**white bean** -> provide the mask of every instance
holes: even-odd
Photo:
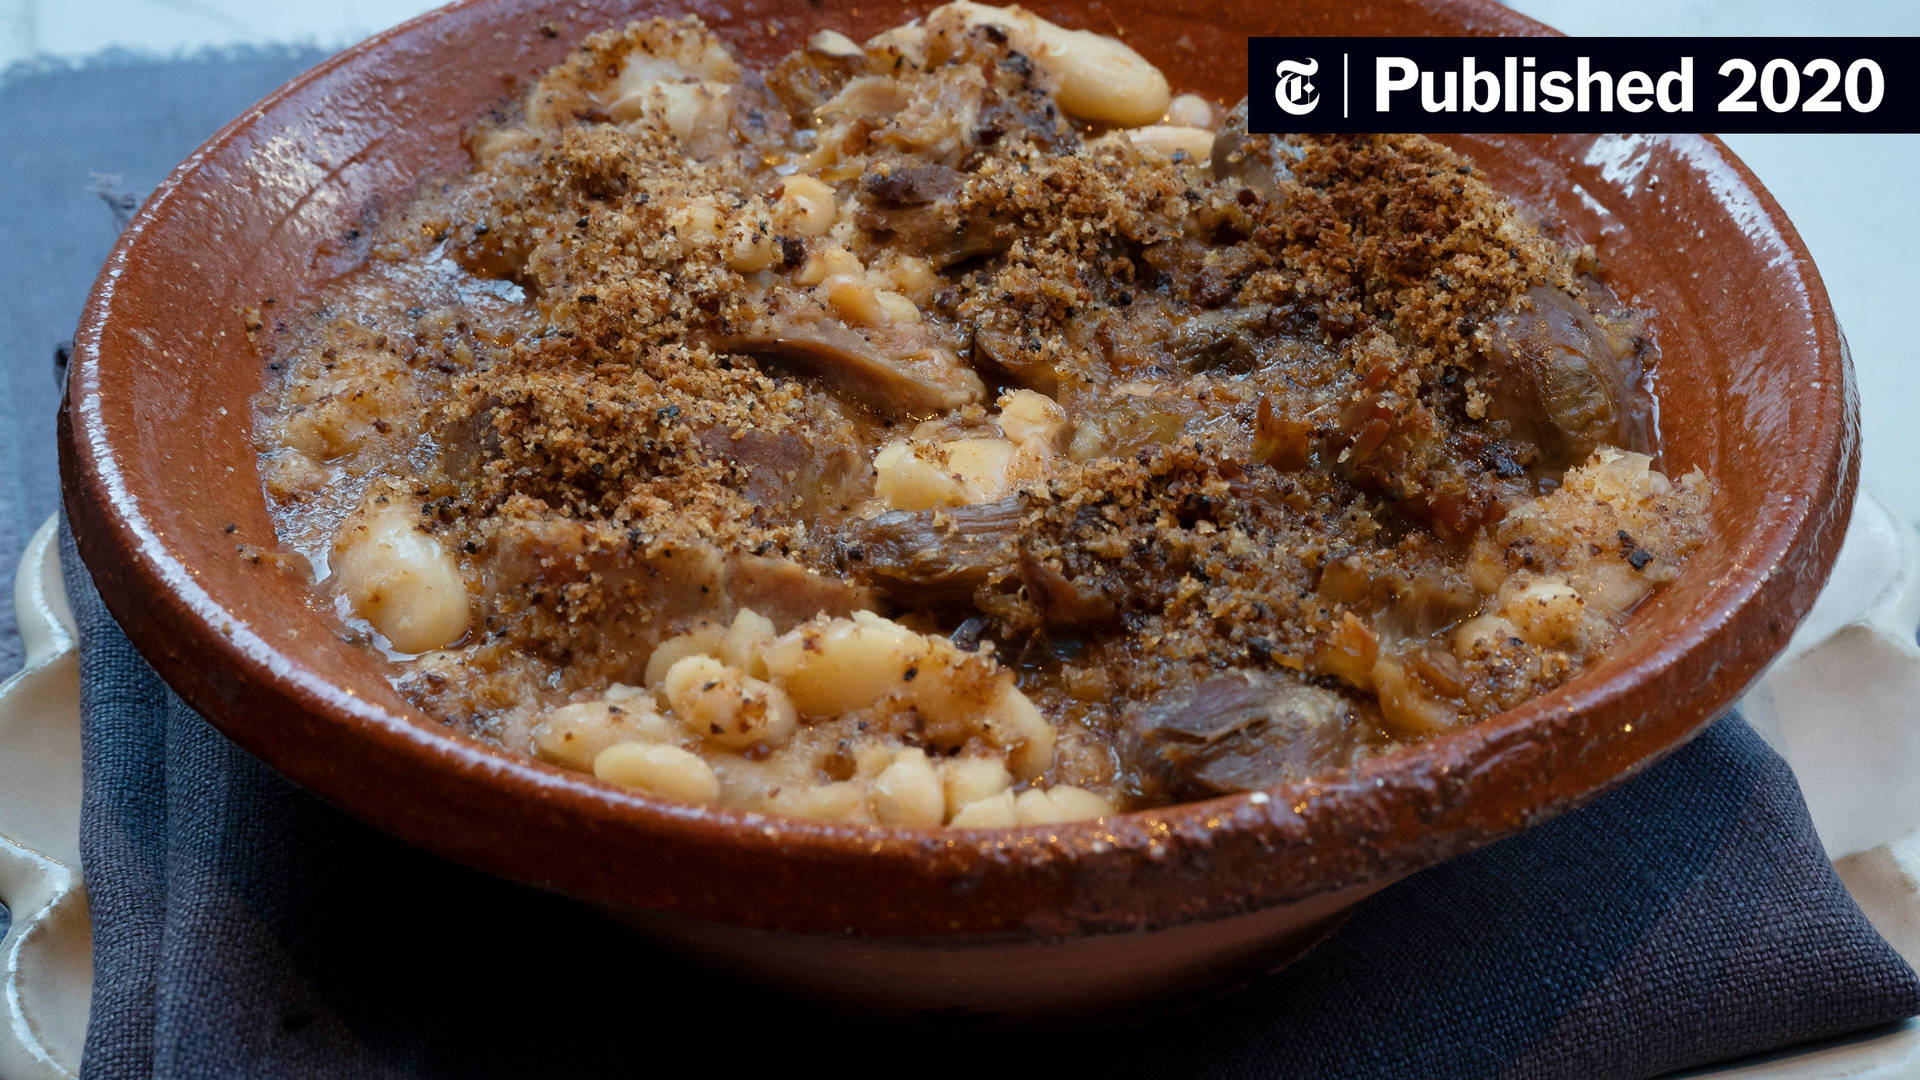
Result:
[[[959,505],[965,502],[965,492],[958,480],[948,474],[927,454],[922,452],[923,446],[904,440],[896,440],[883,446],[872,460],[875,472],[875,495],[895,510],[918,510],[947,505]]]
[[[1508,599],[1501,609],[1501,614],[1515,626],[1520,637],[1532,644],[1549,647],[1570,643],[1577,636],[1583,621],[1585,605],[1579,593],[1563,582],[1544,580],[1531,583]]]
[[[659,82],[624,95],[607,107],[608,115],[620,123],[643,118],[655,120],[684,144],[698,140],[709,145],[725,136],[731,117],[731,85],[711,82]]]
[[[718,799],[720,791],[719,781],[711,767],[697,755],[676,746],[645,743],[621,743],[608,747],[593,760],[593,772],[598,779],[691,803],[711,803]]]
[[[1027,697],[1015,686],[1010,676],[994,707],[982,720],[995,744],[1009,751],[1008,764],[1016,777],[1030,779],[1052,766],[1057,733]]]
[[[1214,121],[1213,108],[1207,100],[1195,94],[1188,93],[1175,96],[1169,103],[1165,119],[1166,123],[1188,127],[1212,129]]]
[[[833,226],[837,211],[834,189],[817,178],[803,174],[789,177],[784,180],[778,202],[780,212],[794,230],[807,237],[823,237]]]
[[[726,237],[727,251],[726,257],[729,267],[744,274],[763,270],[773,264],[780,254],[777,241],[764,224],[746,218],[729,226]]]
[[[1465,620],[1455,628],[1452,637],[1452,644],[1455,655],[1464,660],[1495,652],[1509,639],[1517,636],[1517,629],[1510,621],[1493,614],[1481,614]]]
[[[788,693],[801,715],[817,718],[837,717],[869,707],[891,695],[900,695],[921,714],[931,745],[954,749],[976,736],[1007,753],[1008,767],[1023,780],[1041,773],[1053,763],[1055,731],[1015,683],[1011,672],[999,668],[989,658],[960,651],[943,637],[922,635],[865,610],[849,619],[816,619],[775,640],[765,652],[769,678]]]
[[[945,745],[961,743],[965,736],[978,735],[1007,754],[1006,763],[1015,777],[1030,780],[1052,766],[1057,732],[1015,683],[1010,671],[983,672],[965,660],[970,654],[961,653],[942,638],[931,644],[935,662],[921,664],[920,676],[912,682],[911,697],[926,723],[928,736]]]
[[[853,749],[854,777],[871,780],[879,775],[887,766],[891,765],[896,755],[896,748],[881,742],[871,740],[858,743]]]
[[[942,764],[941,773],[947,807],[950,814],[956,815],[969,805],[998,794],[1010,788],[1012,778],[1005,765],[999,759],[969,756],[950,759]]]
[[[829,277],[821,284],[827,305],[847,323],[858,326],[879,326],[887,321],[887,312],[864,277],[836,274]]]
[[[1047,789],[1031,788],[1019,794],[1015,806],[1019,824],[1027,825],[1060,823],[1095,818],[1111,813],[1113,808],[1104,798],[1083,789],[1066,784]]]
[[[794,282],[800,285],[814,285],[822,283],[830,276],[860,276],[865,274],[865,269],[859,258],[847,250],[845,246],[836,242],[831,242],[822,245],[812,253],[795,273]]]
[[[690,255],[699,250],[720,241],[724,232],[720,209],[711,198],[699,197],[688,201],[668,214],[668,222],[684,252]]]
[[[866,781],[851,780],[817,785],[786,785],[769,799],[768,808],[778,814],[823,821],[866,821],[869,811],[869,785]]]
[[[640,698],[625,698],[617,701],[602,699],[563,705],[548,712],[533,728],[531,734],[535,753],[542,759],[582,771],[591,771],[596,757],[607,748],[620,742],[659,741],[672,738],[675,733],[667,720]]]
[[[1577,580],[1570,582],[1578,591],[1588,611],[1610,621],[1618,622],[1638,605],[1650,592],[1655,582],[1665,580],[1672,574],[1672,565],[1655,558],[1640,570],[1635,570],[1626,561],[1598,560],[1590,562],[1580,569]]]
[[[838,619],[805,624],[774,642],[765,653],[770,676],[785,689],[801,714],[811,717],[837,717],[872,705],[897,687],[914,657],[924,652],[924,638],[906,628],[876,616],[863,620]]]
[[[1109,800],[1091,791],[1073,785],[1057,785],[1047,790],[1057,811],[1065,821],[1087,820],[1112,814],[1116,809]]]
[[[991,828],[1010,827],[1020,823],[1015,796],[1010,789],[970,803],[950,818],[949,825],[956,828]]]
[[[826,56],[838,58],[858,58],[864,55],[860,46],[844,34],[830,29],[821,29],[810,36],[807,43],[808,49]]]
[[[898,292],[879,288],[874,293],[875,300],[883,313],[884,321],[897,324],[910,324],[922,321],[922,314],[918,306],[906,296]]]
[[[990,502],[1005,494],[1009,485],[1009,471],[1015,449],[1013,443],[1000,438],[963,438],[931,444],[900,440],[888,443],[874,456],[875,494],[895,509],[916,510],[940,506]]]
[[[1035,444],[1057,449],[1067,434],[1065,410],[1050,397],[1029,389],[1019,389],[1004,395],[998,401],[1000,428],[1010,441],[1020,446]]]
[[[899,752],[892,763],[873,780],[873,801],[876,816],[881,823],[920,826],[940,825],[945,818],[945,802],[939,778],[922,749],[910,748]]]
[[[704,627],[668,639],[660,643],[650,656],[644,674],[644,684],[649,687],[658,687],[674,664],[687,657],[700,655],[715,656],[720,652],[723,639],[721,632],[711,627]]]
[[[333,541],[332,567],[336,585],[353,610],[401,652],[418,653],[450,645],[465,635],[469,618],[469,597],[454,558],[437,540],[418,528],[418,516],[400,503],[388,503],[351,517]]]
[[[992,502],[1006,493],[1008,470],[1015,447],[1009,440],[997,438],[966,438],[941,442],[938,448],[945,460],[947,472],[958,480],[969,503]]]
[[[916,305],[915,319],[919,318],[918,305],[929,302],[943,280],[926,259],[916,256],[894,253],[892,257],[869,273],[869,280],[876,280]]]
[[[1057,83],[1056,98],[1064,111],[1086,120],[1128,126],[1153,123],[1166,112],[1172,95],[1165,76],[1141,55],[1118,39],[1082,30],[1069,30],[1017,7],[997,7],[959,0],[942,10],[953,10],[970,26],[990,24],[1005,28],[1015,48],[1028,54]],[[938,9],[929,15],[930,22],[941,14]]]
[[[758,744],[777,745],[791,737],[798,724],[794,705],[782,689],[746,675],[710,656],[691,656],[674,663],[661,683],[674,714],[685,730],[716,745],[739,751]]]
[[[736,615],[720,645],[719,656],[726,664],[756,678],[764,678],[766,674],[764,651],[776,636],[773,621],[748,608],[742,608]]]
[[[1171,125],[1149,125],[1129,130],[1126,135],[1134,145],[1147,152],[1171,158],[1184,154],[1186,161],[1205,163],[1210,159],[1214,137],[1212,132],[1199,128]]]

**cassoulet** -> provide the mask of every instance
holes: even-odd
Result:
[[[1182,94],[1126,44],[1008,9],[957,2],[861,44],[827,31],[765,71],[745,67],[696,19],[645,22],[599,34],[470,132],[471,169],[381,208],[336,243],[357,267],[314,298],[263,303],[249,321],[272,374],[258,423],[263,479],[284,546],[313,564],[316,595],[388,662],[400,691],[449,726],[565,767],[669,797],[827,820],[966,827],[1054,822],[1255,788],[1318,774],[1508,709],[1576,674],[1705,537],[1711,486],[1698,471],[1671,480],[1653,467],[1645,321],[1602,288],[1590,250],[1569,247],[1489,186],[1469,160],[1422,136],[1254,136],[1244,111]]]

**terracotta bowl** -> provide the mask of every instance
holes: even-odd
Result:
[[[163,182],[125,233],[97,281],[80,328],[60,436],[66,502],[85,563],[130,638],[178,693],[238,743],[320,796],[424,849],[611,908],[658,936],[774,982],[895,1007],[1032,1011],[1091,1007],[1194,989],[1286,961],[1363,897],[1414,871],[1521,830],[1591,798],[1674,749],[1725,708],[1783,645],[1823,584],[1846,524],[1857,473],[1857,404],[1847,354],[1818,274],[1779,206],[1718,139],[1513,136],[1454,139],[1508,191],[1597,248],[1614,288],[1655,311],[1666,462],[1673,469],[1703,466],[1719,483],[1714,540],[1635,619],[1621,646],[1583,676],[1509,714],[1313,783],[1069,826],[962,832],[826,825],[659,801],[497,750],[448,731],[402,701],[296,575],[244,557],[246,546],[274,547],[249,426],[265,374],[242,329],[242,307],[297,299],[350,265],[342,234],[425,178],[462,168],[461,127],[563,56],[581,35],[631,16],[696,11],[752,59],[771,59],[825,25],[862,37],[931,6],[887,0],[472,0],[425,16],[328,60],[225,127]],[[1458,0],[1305,0],[1253,7],[1210,0],[1108,0],[1035,5],[1057,20],[1122,34],[1182,86],[1231,102],[1244,93],[1246,35],[1549,33],[1493,3]]]

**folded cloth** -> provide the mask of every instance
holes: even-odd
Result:
[[[576,903],[479,874],[408,848],[311,798],[229,743],[169,692],[120,635],[63,535],[63,562],[81,634],[86,791],[81,841],[94,927],[96,987],[84,1071],[94,1077],[583,1077],[688,1068],[690,1059],[722,1072],[828,1064],[855,1069],[1245,1077],[1642,1077],[1877,1025],[1920,1012],[1920,980],[1874,932],[1830,870],[1786,766],[1738,718],[1725,718],[1663,763],[1585,809],[1412,878],[1364,903],[1338,933],[1285,973],[1188,1011],[1103,1029],[1082,1027],[977,1035],[948,1021],[905,1024],[831,1014],[708,974]],[[9,198],[18,163],[0,175],[0,243],[31,255],[37,279],[66,283],[57,320],[5,316],[28,331],[7,365],[43,378],[46,340],[71,327],[84,283],[104,253],[103,208],[86,193],[87,171],[122,172],[147,183],[226,117],[315,57],[252,53],[173,63],[126,63],[12,79],[0,91],[0,137],[35,176],[68,174],[72,189],[27,206]],[[43,234],[69,237],[67,244],[23,243]],[[0,313],[22,301],[0,289]]]
[[[1827,862],[1788,767],[1737,716],[1724,718],[1666,761],[1582,810],[1409,879],[1366,902],[1332,938],[1278,976],[1188,1011],[1125,1029],[1002,1033],[939,1050],[959,1030],[936,1022],[898,1027],[830,1014],[698,971],[584,907],[413,852],[302,793],[226,740],[171,694],[132,649],[93,592],[68,540],[63,558],[80,630],[86,785],[81,844],[94,924],[96,990],[85,1064],[92,1077],[598,1076],[707,1056],[730,1071],[823,1055],[876,1066],[890,1057],[926,1072],[960,1065],[969,1042],[1026,1071],[1122,1076],[1639,1078],[1851,1031],[1920,1012],[1920,980],[1862,916]]]

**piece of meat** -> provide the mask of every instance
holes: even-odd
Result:
[[[740,332],[712,337],[706,342],[718,351],[749,354],[785,363],[822,380],[853,400],[888,418],[918,418],[937,414],[985,399],[985,387],[978,375],[916,325],[907,327],[891,326],[860,330],[818,313],[787,306]]]
[[[995,66],[995,76],[981,103],[973,137],[978,146],[991,146],[1011,138],[1025,138],[1041,150],[1050,153],[1069,153],[1081,143],[1081,137],[1054,102],[1052,94],[1042,83],[1030,58],[1009,47]]]
[[[621,531],[602,524],[548,519],[536,522],[505,521],[492,532],[477,559],[492,607],[485,614],[486,626],[524,648],[619,682],[636,680],[655,646],[667,638],[707,624],[727,624],[742,607],[754,608],[783,629],[823,611],[842,616],[873,605],[871,592],[845,579],[826,576],[786,558],[723,551],[707,540],[688,536],[652,536],[643,529]]]
[[[1214,312],[1234,299],[1244,277],[1254,268],[1254,254],[1247,246],[1212,243],[1178,236],[1146,246],[1141,253],[1144,261],[1155,270],[1167,293],[1176,300],[1205,310],[1194,317],[1204,324],[1210,321],[1226,332],[1244,334],[1248,327],[1233,325],[1248,320],[1262,321],[1267,312],[1260,308],[1244,312]],[[1220,365],[1190,362],[1198,371]],[[1186,357],[1190,350],[1178,349]]]
[[[944,269],[965,260],[1002,251],[1012,243],[1014,230],[993,220],[981,206],[964,205],[957,199],[964,185],[965,175],[945,165],[888,163],[865,175],[862,184],[865,195],[854,216],[863,228],[888,233],[892,246],[927,259],[937,268]]]
[[[1324,443],[1333,473],[1363,491],[1388,498],[1395,514],[1427,528],[1448,543],[1463,543],[1483,526],[1502,518],[1515,499],[1527,497],[1526,482],[1478,467],[1489,430],[1450,421],[1464,409],[1457,396],[1457,384],[1436,376],[1420,354],[1382,347],[1367,357],[1348,400],[1341,407]]]
[[[1213,676],[1154,701],[1135,705],[1125,716],[1126,729],[1144,763],[1184,796],[1195,797],[1267,788],[1349,763],[1366,738],[1366,726],[1350,702],[1340,694],[1275,674],[1251,671],[1233,671]]]
[[[1010,314],[995,314],[971,324],[968,351],[975,366],[984,370],[998,382],[1033,390],[1052,397],[1060,393],[1060,373],[1050,358],[1039,350],[1020,347],[1018,336],[1022,330],[1020,319]]]
[[[778,519],[790,515],[804,521],[845,511],[868,488],[868,465],[857,449],[852,431],[835,430],[841,425],[825,425],[821,428],[790,429],[776,433],[757,428],[738,430],[723,426],[699,429],[695,435],[712,456],[738,466],[743,475],[740,491],[755,505]]]
[[[855,525],[842,541],[842,554],[855,579],[894,600],[919,605],[964,606],[978,602],[981,590],[1000,581],[1015,581],[1024,587],[1030,616],[1049,629],[1083,631],[1109,625],[1119,618],[1119,605],[1093,582],[1073,579],[1056,561],[1039,557],[1021,546],[1020,528],[1026,514],[1023,496],[1013,495],[995,502],[922,511],[891,511]]]
[[[1247,103],[1243,98],[1225,117],[1216,132],[1210,162],[1211,171],[1216,180],[1234,180],[1270,201],[1280,198],[1285,183],[1293,176],[1289,161],[1295,156],[1277,136],[1249,133],[1247,123]]]
[[[1268,342],[1239,325],[1234,313],[1227,311],[1203,311],[1186,319],[1181,323],[1171,346],[1174,353],[1189,372],[1225,376],[1245,375],[1259,367],[1265,358]]]
[[[853,577],[887,596],[917,602],[941,599],[948,603],[964,603],[999,570],[1010,570],[1017,561],[1018,532],[1025,513],[1023,501],[1018,495],[988,503],[920,511],[889,511],[850,526],[842,542],[842,551]]]
[[[1019,562],[1020,576],[1045,625],[1056,630],[1088,631],[1110,625],[1119,619],[1119,609],[1115,600],[1092,583],[1070,577],[1055,563],[1022,551]]]
[[[956,215],[943,206],[935,204],[884,210],[862,210],[855,218],[864,227],[888,233],[900,249],[927,259],[936,269],[945,270],[971,259],[998,254],[1011,245],[1015,230],[997,224],[980,211]]]
[[[750,608],[773,621],[782,630],[822,613],[837,617],[847,617],[857,610],[872,610],[875,601],[870,591],[840,578],[823,575],[786,558],[755,555],[734,550],[725,557],[723,590],[734,608]]]
[[[859,333],[841,325],[823,322],[807,326],[764,326],[713,341],[719,351],[750,354],[788,363],[829,383],[858,402],[887,417],[906,418],[930,416],[983,400],[986,391],[978,376],[952,356],[933,347],[903,356],[884,355]]]
[[[725,559],[717,549],[703,542],[649,538],[637,529],[627,536],[608,525],[560,519],[531,521],[500,518],[491,528],[476,558],[488,606],[483,619],[490,632],[505,636],[527,651],[586,669],[611,664],[620,667],[611,677],[635,676],[659,641],[703,623],[731,616],[725,586]]]
[[[888,208],[914,207],[951,199],[960,191],[965,177],[957,170],[940,164],[887,162],[879,165],[862,177],[862,188],[873,206]]]
[[[1629,417],[1623,406],[1628,392],[1629,368],[1585,306],[1557,288],[1538,286],[1526,292],[1524,305],[1497,318],[1492,328],[1482,383],[1489,396],[1488,418],[1507,421],[1516,437],[1532,443],[1541,450],[1539,465],[1557,473],[1586,459],[1598,445],[1627,446],[1630,441]]]
[[[847,79],[832,96],[814,108],[813,114],[817,121],[832,122],[854,120],[879,125],[906,112],[914,103],[915,85],[883,75],[859,74]]]
[[[867,63],[863,54],[837,54],[810,47],[787,54],[766,76],[767,86],[784,107],[792,123],[797,126],[809,126],[814,122],[817,110],[841,91],[848,81],[865,70]]]

